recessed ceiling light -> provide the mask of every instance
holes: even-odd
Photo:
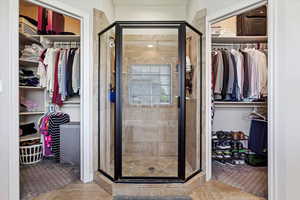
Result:
[[[151,44],[150,44],[146,46],[149,48],[151,48],[155,46]]]

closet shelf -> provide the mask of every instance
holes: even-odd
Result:
[[[22,112],[18,113],[22,116],[29,115],[41,115],[45,113],[46,112],[40,111],[36,111],[38,112]]]
[[[32,37],[37,39],[41,39],[42,38],[52,42],[53,41],[69,42],[70,41],[80,41],[80,35],[33,35]]]
[[[63,104],[80,104],[80,101],[64,101]]]
[[[249,43],[262,42],[266,42],[268,41],[268,37],[266,36],[237,36],[235,37],[212,37],[212,43]]]
[[[42,90],[46,88],[44,87],[40,87],[26,86],[19,86],[20,89],[31,89]]]
[[[22,142],[31,140],[40,139],[41,137],[42,136],[38,133],[34,134],[25,136],[20,136],[20,142]]]
[[[259,107],[266,107],[267,105],[267,103],[265,102],[236,102],[220,101],[215,101],[214,103],[216,108],[246,108],[250,107],[248,108]]]

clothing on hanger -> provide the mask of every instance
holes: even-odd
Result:
[[[76,95],[80,95],[80,52],[79,48],[46,48],[40,56],[40,62],[38,70],[38,74],[43,80],[42,85],[46,87],[52,102],[53,103],[60,106],[63,105],[63,101],[67,100],[68,98]]]
[[[232,101],[255,101],[267,97],[267,53],[265,53],[261,50],[250,48],[247,48],[238,50],[232,49],[231,50],[223,49],[213,50],[212,55],[212,69],[213,91],[215,100]]]
[[[44,156],[54,156],[55,160],[59,162],[60,154],[60,125],[70,122],[70,118],[68,114],[67,113],[53,111],[46,113],[39,121],[39,130],[43,137]]]

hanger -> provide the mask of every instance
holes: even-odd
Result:
[[[267,122],[267,117],[261,113],[260,114],[256,107],[254,107],[252,112],[248,115],[248,117],[250,120],[254,120]],[[258,118],[253,118],[253,117],[257,117]]]

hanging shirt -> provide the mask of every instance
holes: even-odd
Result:
[[[62,94],[63,76],[63,71],[65,64],[66,59],[65,58],[65,51],[66,51],[65,49],[61,49],[60,52],[59,60],[58,65],[58,80],[59,90],[59,94]]]
[[[54,89],[54,72],[56,57],[57,52],[56,51],[54,48],[49,48],[46,53],[44,61],[44,63],[47,67],[47,83],[46,85],[48,93],[49,91],[49,96],[52,97]]]
[[[226,97],[228,87],[229,75],[229,60],[226,52],[223,50],[224,51],[220,51],[222,52],[223,64],[224,73],[223,74],[223,85],[221,93],[222,94],[222,98],[225,99]]]
[[[267,63],[267,59],[266,54],[260,51],[256,50],[256,54],[258,62],[257,65],[258,63],[258,88],[260,96],[265,97],[267,96],[268,92],[268,83],[267,85],[268,79],[268,74]]]
[[[54,69],[54,86],[52,98],[52,103],[60,106],[62,105],[61,94],[60,96],[59,90],[58,73],[58,66],[60,55],[60,50],[58,50],[56,55],[56,59]]]
[[[229,68],[228,73],[228,81],[227,92],[227,96],[231,96],[232,92],[233,92],[234,76],[234,66],[231,55],[229,51],[225,51],[226,55],[227,53],[228,63]],[[229,98],[230,100],[230,97]]]
[[[223,59],[221,51],[217,51],[218,61],[217,65],[216,69],[217,68],[215,84],[214,94],[217,95],[221,95],[222,90],[223,86],[224,69],[223,63]],[[215,98],[218,99],[220,98]]]
[[[37,75],[39,79],[39,83],[40,87],[46,87],[47,85],[47,75],[46,66],[44,65],[44,61],[47,50],[47,49],[43,51],[40,56],[39,60],[39,64],[37,70]]]
[[[70,49],[68,57],[68,60],[66,68],[66,82],[67,96],[70,97],[74,96],[74,92],[72,86],[72,82],[73,66],[74,58],[76,49]]]
[[[80,51],[78,48],[75,52],[73,64],[72,69],[73,69],[72,72],[72,84],[73,92],[75,93],[79,93],[80,85]]]
[[[55,160],[58,161],[60,160],[60,125],[70,122],[70,118],[68,114],[60,112],[56,113],[52,113],[49,118],[49,129],[48,131],[51,136],[52,140],[51,150],[54,155]]]
[[[232,49],[231,52],[232,56],[233,56],[236,63],[237,82],[238,91],[240,98],[239,96],[240,101],[243,97],[243,93],[244,79],[244,56],[239,51]]]
[[[60,87],[61,93],[60,91],[61,95],[62,101],[66,100],[67,94],[67,85],[66,83],[67,79],[66,70],[68,61],[69,49],[66,49],[64,53],[64,62],[62,66],[61,82]]]
[[[212,54],[212,89],[214,93],[216,83],[216,79],[218,70],[218,66],[219,60],[218,53],[217,51],[213,51]]]
[[[243,64],[244,68],[244,74],[243,89],[241,90],[243,94],[243,98],[247,98],[249,93],[249,84],[250,86],[249,77],[249,60],[250,58],[247,52],[243,51],[241,51],[242,54],[244,59],[243,60],[244,66]]]

